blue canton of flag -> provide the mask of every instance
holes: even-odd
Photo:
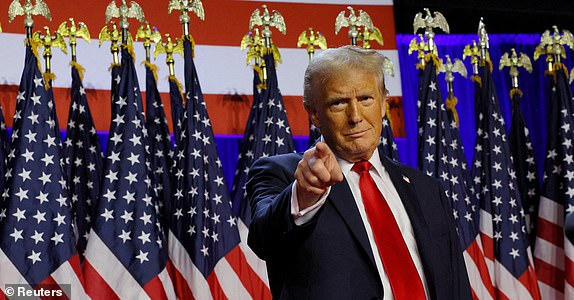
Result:
[[[513,167],[503,117],[501,113],[490,71],[490,62],[485,66],[481,66],[481,80],[482,84],[478,118],[477,137],[474,155],[472,174],[475,194],[479,200],[482,211],[480,222],[481,237],[497,294],[501,294],[510,299],[539,299],[539,292],[529,246],[524,214],[518,188],[516,174]]]
[[[38,62],[30,46],[27,46],[25,64],[18,92],[12,139],[11,151],[9,155],[6,174],[6,188],[3,194],[4,200],[0,209],[0,260],[2,264],[0,271],[0,288],[4,289],[6,284],[22,283],[34,287],[42,283],[72,284],[72,293],[69,298],[82,297],[83,291],[79,257],[75,248],[76,241],[72,226],[71,205],[65,179],[64,169],[61,164],[61,145],[58,140],[54,102],[45,86],[44,79],[38,67]]]
[[[73,214],[77,232],[77,245],[79,253],[83,256],[91,228],[91,224],[94,217],[93,207],[98,198],[103,165],[103,155],[99,139],[97,135],[85,92],[81,79],[81,66],[72,61],[71,75],[72,79],[71,94],[71,99],[66,137],[63,150],[63,155],[66,161],[66,178],[71,194]]]
[[[98,299],[120,298],[120,299],[148,297],[155,299],[175,297],[166,267],[167,261],[167,251],[158,214],[158,206],[153,197],[153,190],[149,169],[149,153],[147,132],[145,126],[142,99],[133,60],[125,46],[122,50],[121,74],[117,92],[116,113],[113,118],[107,147],[100,196],[97,204],[93,229],[88,240],[84,269],[86,280],[86,289],[90,297]]]
[[[378,148],[381,152],[390,158],[396,161],[400,161],[400,159],[397,146],[395,142],[390,120],[388,116],[389,111],[388,108],[384,117],[382,122],[383,126],[382,127],[382,131]],[[386,106],[388,107],[388,102]]]
[[[572,144],[574,140],[574,121],[572,103],[572,92],[567,82],[567,71],[564,65],[556,62],[553,67],[554,71],[548,72],[549,90],[549,110],[547,131],[548,136],[544,166],[544,174],[538,213],[535,251],[534,252],[538,281],[543,299],[574,299],[574,268],[571,263],[574,259],[574,246],[564,235],[564,223],[566,215],[574,212],[574,148]]]
[[[250,224],[251,216],[251,207],[245,197],[245,185],[249,169],[253,162],[260,157],[264,157],[292,152],[295,150],[291,132],[282,96],[279,89],[275,67],[275,62],[272,54],[265,54],[264,59],[268,76],[265,89],[261,90],[259,97],[259,101],[254,101],[254,105],[246,127],[244,138],[241,148],[234,178],[234,185],[232,191],[233,206],[240,206],[240,217],[247,226]]]
[[[155,67],[150,63],[146,61],[146,127],[150,140],[149,151],[151,155],[150,160],[152,178],[153,196],[156,198],[159,205],[161,214],[160,218],[165,230],[167,225],[169,206],[172,195],[172,177],[170,171],[169,161],[173,158],[173,153],[171,140],[164,108],[157,86]]]
[[[483,251],[478,240],[478,225],[479,217],[478,204],[472,196],[468,188],[466,162],[461,149],[462,144],[459,138],[455,133],[456,127],[452,127],[445,107],[437,81],[437,60],[435,55],[431,55],[422,73],[419,90],[419,114],[418,123],[420,127],[418,144],[419,150],[419,168],[428,175],[439,179],[446,193],[453,211],[453,216],[456,222],[459,241],[463,250],[470,283],[474,293],[480,299],[492,298],[494,290],[489,275]]]
[[[520,99],[523,93],[517,88],[511,90],[512,112],[512,117],[510,131],[510,144],[513,161],[516,172],[517,181],[522,204],[525,211],[530,244],[533,245],[535,234],[536,222],[540,192],[540,186],[538,176],[538,171],[534,156],[534,152],[530,138],[529,131],[525,124],[520,105]]]

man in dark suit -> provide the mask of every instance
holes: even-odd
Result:
[[[470,287],[450,208],[444,192],[437,181],[409,167],[390,160],[379,152],[377,148],[382,129],[386,94],[383,70],[384,57],[375,51],[349,46],[323,51],[313,59],[305,73],[304,104],[314,125],[321,130],[323,140],[302,154],[287,154],[257,160],[250,169],[247,192],[252,208],[253,217],[247,243],[259,257],[266,261],[272,294],[277,299],[471,299]]]

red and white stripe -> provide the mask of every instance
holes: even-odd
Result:
[[[169,275],[167,267],[151,281],[142,287],[129,272],[94,231],[91,231],[89,238],[89,242],[86,252],[83,271],[86,284],[86,293],[93,299],[175,299],[175,292],[171,278]]]
[[[574,299],[574,247],[570,241],[564,236],[564,206],[541,195],[539,207],[537,228],[536,247],[534,253],[537,275],[542,299]]]
[[[192,15],[190,29],[196,42],[195,63],[215,134],[242,134],[248,117],[252,92],[253,71],[245,62],[246,51],[239,48],[241,38],[249,31],[248,24],[251,13],[266,2],[271,10],[278,10],[284,17],[287,28],[286,36],[274,30],[273,39],[281,51],[282,61],[277,68],[279,86],[283,95],[293,135],[308,135],[308,122],[301,98],[303,91],[303,74],[308,62],[308,55],[305,49],[296,48],[298,34],[311,27],[325,35],[330,48],[350,43],[345,28],[336,36],[334,30],[335,18],[339,12],[345,10],[350,3],[342,0],[257,1],[219,0],[215,1],[203,1],[206,17],[203,23]],[[54,31],[59,24],[70,17],[87,24],[93,38],[89,44],[82,40],[78,40],[77,60],[86,70],[83,82],[86,89],[96,128],[102,131],[108,130],[111,121],[110,96],[110,74],[108,70],[111,60],[108,41],[98,46],[97,34],[105,23],[105,8],[110,2],[90,1],[80,6],[52,0],[47,2],[51,10],[53,21],[49,22],[40,16],[35,18],[35,31],[47,25]],[[4,107],[7,125],[11,127],[15,106],[15,99],[24,61],[24,29],[20,18],[11,23],[1,22],[5,33],[0,33],[0,54],[2,65],[0,69],[0,103]],[[385,46],[372,43],[373,48],[378,49],[395,64],[395,77],[387,77],[386,84],[391,96],[398,99],[402,96],[398,55],[396,47],[392,0],[359,0],[352,3],[356,11],[363,9],[372,17],[374,25],[382,30]],[[54,83],[54,91],[58,117],[63,128],[67,124],[70,99],[69,88],[71,84],[69,57],[57,49],[53,49],[52,68],[57,77]],[[160,4],[152,0],[138,0],[149,22],[163,33],[169,33],[173,36],[180,36],[182,31],[177,12],[167,15],[167,2]],[[170,111],[169,98],[168,71],[163,54],[151,62],[158,66],[158,86],[168,116]],[[145,60],[145,52],[141,42],[135,42],[136,62]],[[143,65],[136,64],[141,90],[145,90],[145,69]],[[176,54],[176,75],[183,83],[183,59]],[[0,11],[7,11],[9,3],[0,0]],[[132,21],[131,30],[134,34],[140,23]]]
[[[174,234],[170,231],[168,239],[170,258],[173,264],[173,275],[178,298],[184,299],[271,299],[271,295],[267,285],[249,265],[239,245],[217,263],[212,273],[206,278],[194,264],[191,258],[186,250]]]
[[[40,287],[43,285],[60,285],[69,284],[71,287],[71,293],[66,295],[68,299],[86,299],[87,297],[83,284],[82,269],[81,271],[79,256],[76,254],[57,268],[52,274],[38,285]],[[12,262],[2,249],[0,249],[0,299],[6,298],[5,291],[6,285],[16,284],[25,286],[29,289],[33,289],[21,273]]]
[[[492,221],[492,215],[488,212],[481,210],[480,218],[480,234],[484,251],[485,258],[489,273],[494,284],[494,299],[507,299],[511,300],[516,299],[527,300],[532,299],[539,300],[538,291],[534,290],[537,285],[536,274],[530,248],[527,248],[529,267],[520,278],[517,278],[511,273],[495,258],[494,249],[494,243]]]

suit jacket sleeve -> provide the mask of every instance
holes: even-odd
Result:
[[[297,164],[302,156],[298,154],[288,154],[267,158],[262,158],[257,160],[250,169],[246,187],[247,197],[252,209],[252,219],[247,243],[260,258],[267,261],[279,255],[287,248],[291,247],[315,224],[313,220],[301,226],[296,226],[290,213],[291,209],[290,205],[292,185],[295,179],[294,174]]]

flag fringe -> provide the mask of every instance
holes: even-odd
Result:
[[[56,75],[53,73],[49,72],[45,72],[44,74],[43,72],[43,76],[45,83],[45,89],[48,90],[52,84],[50,83],[56,79]]]
[[[510,90],[510,94],[509,94],[511,99],[516,99],[513,97],[517,96],[518,98],[522,98],[523,94],[521,90],[518,88],[513,88]]]
[[[457,128],[459,125],[459,119],[458,114],[456,108],[456,106],[458,102],[458,100],[456,96],[449,96],[446,100],[446,105],[447,109],[451,111],[453,115],[453,117],[457,125]]]
[[[147,61],[143,61],[142,64],[149,68],[152,71],[154,78],[156,81],[157,83],[158,77],[157,73],[158,67],[156,65],[146,60]]]
[[[70,65],[78,71],[79,76],[81,80],[83,80],[84,72],[85,72],[85,68],[81,65],[75,61],[71,61],[70,64]]]

